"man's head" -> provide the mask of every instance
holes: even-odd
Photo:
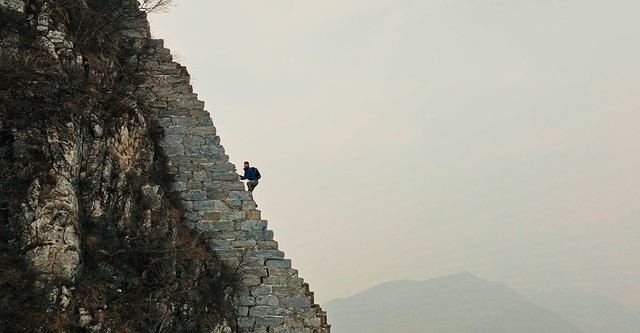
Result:
[[[245,161],[244,164],[244,168],[248,168],[250,165],[248,161]]]

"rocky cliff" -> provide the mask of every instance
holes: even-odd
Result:
[[[252,198],[238,179],[235,166],[230,164],[203,103],[192,90],[186,69],[175,62],[160,40],[151,39],[144,9],[163,5],[159,1],[101,0],[0,0],[0,290],[0,331],[15,332],[330,332],[325,313],[313,302],[313,294],[280,250]]]

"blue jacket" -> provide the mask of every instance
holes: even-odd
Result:
[[[240,178],[241,180],[245,180],[247,179],[251,181],[252,180],[256,180],[258,179],[253,170],[251,167],[248,167],[243,169],[244,171],[244,176],[241,176]]]

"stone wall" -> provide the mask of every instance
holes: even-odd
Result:
[[[138,60],[146,81],[139,86],[141,95],[151,107],[151,119],[161,136],[160,145],[167,159],[167,167],[174,180],[170,189],[178,194],[184,201],[186,221],[205,234],[211,246],[226,262],[234,267],[239,267],[242,278],[242,288],[236,292],[238,323],[238,332],[323,333],[330,332],[326,314],[314,301],[313,294],[282,251],[278,250],[273,231],[269,230],[250,193],[245,190],[244,185],[238,178],[235,167],[226,155],[209,114],[204,108],[204,104],[191,89],[189,74],[185,68],[173,61],[169,50],[163,47],[163,41],[142,39],[141,44],[144,51]]]

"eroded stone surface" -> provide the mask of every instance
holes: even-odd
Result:
[[[20,12],[24,12],[25,6],[25,1],[21,0],[0,0],[0,7],[4,8],[5,9]]]

